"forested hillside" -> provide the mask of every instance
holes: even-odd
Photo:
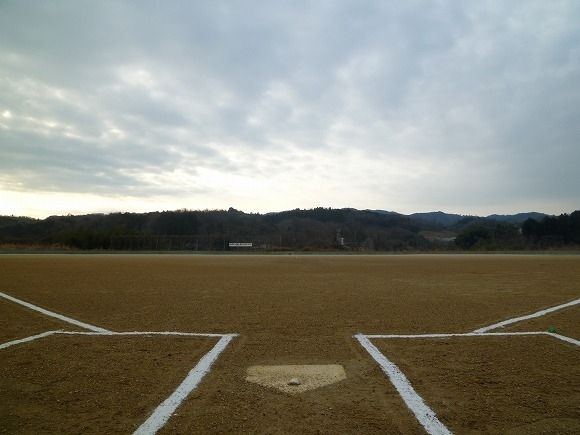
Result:
[[[440,212],[406,216],[398,213],[365,210],[321,208],[297,209],[277,213],[259,214],[246,213],[232,208],[228,210],[182,210],[145,213],[124,213],[54,216],[41,220],[22,217],[0,216],[0,242],[4,248],[41,246],[50,248],[134,250],[184,250],[217,251],[247,249],[278,250],[340,250],[373,251],[472,250],[511,250],[568,248],[580,245],[580,211],[558,216],[545,216],[539,220],[532,218],[522,221],[512,216],[503,216],[502,220],[472,216],[446,215]]]

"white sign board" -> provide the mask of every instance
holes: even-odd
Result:
[[[229,247],[252,247],[252,242],[247,243],[245,242],[230,242],[229,245]]]

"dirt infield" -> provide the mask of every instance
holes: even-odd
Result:
[[[377,363],[353,337],[357,334],[399,334],[468,333],[483,327],[580,299],[580,256],[556,255],[438,255],[382,256],[282,255],[278,256],[116,255],[1,255],[0,260],[0,292],[49,311],[113,332],[172,331],[187,333],[237,334],[199,384],[182,402],[158,433],[272,434],[421,433],[426,432]],[[133,433],[219,340],[214,337],[151,335],[55,334],[0,349],[0,433]],[[451,433],[580,433],[580,347],[549,335],[519,336],[371,339],[380,351],[397,365]],[[342,365],[347,379],[297,394],[289,394],[245,380],[249,366]],[[0,297],[0,345],[53,330],[84,332],[86,328],[41,313]],[[511,324],[492,332],[552,331],[580,341],[580,304],[535,318]]]

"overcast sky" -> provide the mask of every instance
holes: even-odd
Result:
[[[453,213],[482,215],[537,211],[558,214],[580,209],[580,2],[551,0],[283,1],[4,0],[0,2],[0,213],[44,217],[55,214],[186,209],[234,209],[260,213],[300,208],[324,207],[392,210],[404,213],[440,210]]]

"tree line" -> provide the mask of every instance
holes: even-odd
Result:
[[[200,240],[210,240],[210,246],[228,250],[229,243],[249,240],[258,241],[255,246],[265,249],[314,250],[395,251],[459,250],[516,250],[562,248],[580,245],[580,210],[569,215],[547,216],[542,220],[528,219],[522,223],[500,222],[492,219],[469,216],[449,226],[421,221],[397,213],[350,209],[319,208],[297,209],[277,213],[259,214],[247,213],[231,208],[227,210],[182,210],[142,213],[124,213],[54,216],[41,220],[23,217],[0,216],[0,241],[3,245],[24,246],[37,245],[86,250],[103,249],[123,249],[124,244],[112,243],[124,237],[131,241],[131,247],[140,246],[152,249],[167,245],[158,241],[181,240],[178,249],[190,249],[193,245],[200,246]],[[456,237],[439,238],[426,236],[442,230]],[[143,243],[132,243],[140,239]],[[191,241],[185,240],[186,235]]]
[[[559,216],[548,216],[538,222],[534,219],[528,219],[522,225],[522,233],[531,244],[540,248],[554,246],[580,245],[580,211],[575,211],[569,215],[564,213]]]
[[[540,220],[528,218],[520,225],[501,223],[483,223],[479,222],[469,225],[458,234],[455,240],[455,244],[462,249],[477,250],[530,250],[567,248],[580,247],[580,211],[575,211],[569,215],[564,213],[559,216],[546,216]]]

